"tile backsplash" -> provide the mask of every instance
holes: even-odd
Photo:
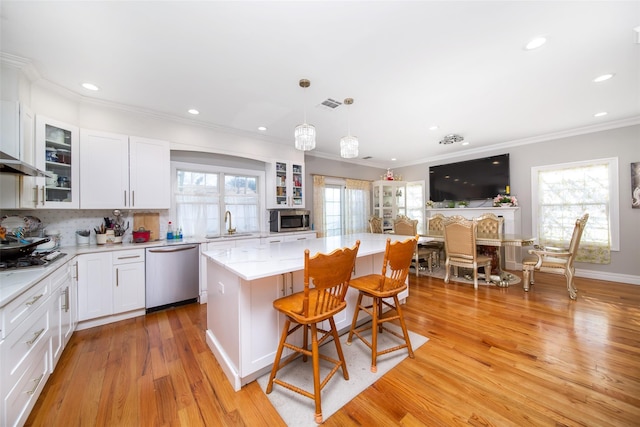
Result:
[[[42,222],[43,226],[40,234],[44,235],[46,231],[58,230],[60,233],[60,246],[76,246],[76,240],[75,234],[77,230],[90,230],[90,244],[96,244],[95,232],[93,230],[103,224],[105,216],[114,219],[113,210],[46,210],[22,210],[0,211],[0,216],[32,216],[38,218]],[[129,223],[129,228],[123,236],[123,241],[128,242],[131,240],[133,225],[133,215],[134,211],[121,209],[121,213],[125,225]],[[167,222],[171,220],[169,214],[169,210],[152,211],[160,213],[160,236],[164,236],[166,233]]]

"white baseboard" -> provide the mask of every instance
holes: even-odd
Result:
[[[640,285],[640,276],[636,276],[625,274],[587,270],[580,269],[576,269],[576,277],[582,277],[592,279],[607,281],[617,282],[636,285]]]

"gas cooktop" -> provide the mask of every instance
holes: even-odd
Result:
[[[0,272],[11,270],[43,267],[67,255],[58,251],[53,251],[51,252],[46,252],[34,253],[28,256],[21,257],[11,260],[4,260],[0,261]]]

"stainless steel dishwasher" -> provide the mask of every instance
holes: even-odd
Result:
[[[146,249],[146,312],[162,309],[174,305],[178,305],[197,301],[199,294],[199,244],[185,244],[151,248]]]

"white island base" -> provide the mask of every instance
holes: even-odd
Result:
[[[328,253],[337,248],[353,246],[358,238],[361,242],[352,278],[381,271],[386,239],[403,240],[408,237],[376,234],[355,234],[302,241],[278,243],[253,247],[236,248],[205,252],[207,259],[207,278],[208,296],[206,341],[235,390],[269,372],[272,366],[285,319],[273,308],[272,303],[275,299],[303,290],[303,251],[307,247],[312,255],[318,252]],[[335,316],[336,327],[341,334],[350,327],[358,294],[356,290],[350,288],[347,294],[347,308]],[[403,301],[408,295],[408,290],[398,296]]]

